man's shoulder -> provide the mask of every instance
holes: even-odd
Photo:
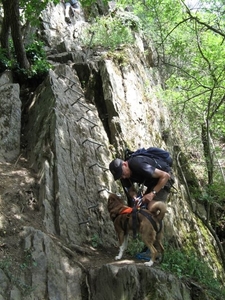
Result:
[[[131,164],[138,164],[136,163],[141,164],[150,164],[154,165],[154,159],[147,156],[139,155],[137,156],[135,156],[128,159],[128,163]]]
[[[135,171],[139,173],[143,173],[143,171],[152,172],[154,172],[155,166],[156,168],[155,164],[154,159],[150,158],[151,157],[141,156],[137,156],[130,158],[128,161],[129,166],[133,172],[134,171]]]
[[[137,156],[131,157],[128,161],[130,167],[133,168],[138,169],[136,168],[142,169],[142,168],[146,169],[146,165],[147,165],[151,166],[153,170],[156,169],[162,170],[166,172],[171,172],[171,167],[165,162],[159,159],[153,158],[146,156],[139,155]]]

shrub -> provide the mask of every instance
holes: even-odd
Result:
[[[51,64],[47,61],[46,55],[44,49],[44,43],[40,41],[35,41],[30,44],[26,46],[25,51],[26,49],[26,54],[31,66],[29,70],[26,70],[19,68],[18,64],[17,64],[15,52],[13,46],[12,41],[10,41],[10,49],[11,57],[9,58],[7,57],[6,50],[4,49],[0,49],[0,72],[2,72],[7,69],[12,70],[17,74],[18,74],[26,79],[37,78],[43,78],[49,70],[51,68]]]
[[[203,260],[202,258],[197,256],[194,252],[190,251],[189,253],[178,249],[174,249],[167,246],[164,255],[164,259],[161,265],[163,269],[173,273],[180,278],[185,279],[191,279],[199,283],[206,288],[205,289],[209,295],[214,295],[215,299],[222,299],[216,297],[223,295],[225,300],[225,290],[221,283],[214,276],[213,271],[209,267]]]
[[[134,239],[131,237],[130,236],[130,240],[128,244],[127,253],[128,253],[133,256],[134,256],[138,253],[142,251],[144,249],[145,245],[140,238],[139,234],[138,233],[136,239]]]
[[[91,31],[87,29],[84,33],[84,39],[83,41],[86,46],[88,45],[92,47],[96,47],[100,46],[108,49],[114,50],[118,47],[122,45],[128,44],[132,44],[134,40],[132,32],[130,26],[125,23],[118,17],[107,16],[107,17],[96,18],[95,24],[94,22],[91,27]]]

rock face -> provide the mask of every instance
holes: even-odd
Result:
[[[12,79],[10,73],[6,72],[1,76],[0,83],[0,95],[1,93],[0,102],[0,108],[1,106],[0,115],[0,137],[1,135],[0,144],[0,161],[10,161],[15,160],[18,156],[20,152],[21,116],[21,102],[19,94],[20,93],[19,84],[12,84]]]
[[[123,49],[127,59],[127,64],[121,66],[110,58],[104,58],[101,53],[83,52],[79,46],[79,42],[74,42],[72,32],[81,30],[86,24],[81,13],[70,25],[65,23],[62,4],[50,7],[43,13],[43,33],[49,45],[49,59],[54,63],[54,67],[44,81],[30,97],[26,123],[23,129],[23,138],[27,146],[24,155],[28,161],[29,167],[35,174],[35,183],[30,184],[33,194],[32,199],[36,207],[21,209],[18,192],[9,197],[17,210],[10,215],[17,220],[17,234],[20,238],[17,246],[29,259],[19,281],[14,280],[5,267],[0,266],[0,299],[70,300],[159,299],[178,299],[185,300],[206,298],[198,291],[199,298],[192,298],[193,287],[188,288],[174,276],[164,273],[156,266],[149,268],[132,260],[114,263],[112,258],[110,263],[96,265],[96,260],[101,260],[101,254],[92,248],[94,242],[105,249],[111,249],[113,258],[117,241],[112,223],[109,217],[106,206],[109,192],[124,194],[121,186],[114,182],[108,168],[109,162],[117,155],[121,155],[126,144],[132,148],[155,146],[166,148],[173,154],[173,141],[170,135],[165,145],[164,134],[169,128],[169,114],[155,94],[154,90],[158,82],[158,78],[153,76],[140,38],[133,49]],[[219,257],[215,250],[213,238],[201,228],[191,211],[188,203],[185,198],[184,187],[176,180],[177,194],[171,194],[167,215],[165,219],[165,237],[169,240],[174,240],[180,245],[190,238],[194,229],[197,233],[193,242],[198,244],[200,253],[209,251],[215,254],[208,258],[211,265],[219,264]],[[1,85],[0,101],[1,105],[1,160],[15,160],[20,152],[21,104],[19,97],[19,86],[10,82]],[[3,232],[7,226],[7,216],[1,219],[1,232],[7,242]],[[2,204],[6,205],[9,193],[1,190]],[[224,276],[219,266],[214,271],[219,276]],[[68,37],[65,41],[65,28],[68,29]],[[26,212],[31,217],[26,224]],[[59,32],[54,31],[57,23]],[[41,220],[37,225],[36,221],[37,217]]]
[[[183,299],[187,300],[191,299],[190,292],[187,287],[176,278],[174,276],[168,275],[157,269],[146,269],[137,265],[122,266],[110,265],[105,265],[98,269],[90,271],[90,283],[91,299],[96,300],[110,299],[113,300],[124,298],[122,299],[158,299],[156,300],[165,299]],[[101,289],[103,285],[105,288]]]

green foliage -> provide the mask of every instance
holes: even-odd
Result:
[[[128,252],[131,256],[135,256],[138,253],[142,251],[143,251],[143,250],[145,246],[145,245],[140,238],[139,234],[138,234],[136,239],[132,239],[129,241],[127,249],[127,254]]]
[[[0,48],[0,64],[1,68],[0,72],[8,67],[8,63],[7,54],[5,49]]]
[[[25,249],[24,252],[24,261],[20,264],[20,268],[21,270],[30,269],[37,266],[37,263],[33,260],[32,256],[32,252],[31,249]]]
[[[13,69],[16,65],[17,64],[16,59],[15,53],[12,40],[10,38],[9,43],[9,48],[10,52],[12,55],[12,56],[9,60],[6,49],[0,48],[0,72],[2,72],[7,69]]]
[[[114,61],[117,65],[122,66],[126,66],[129,62],[128,58],[127,57],[125,52],[123,51],[112,51],[114,52],[109,51],[108,53],[107,51],[107,58],[109,58]]]
[[[196,252],[190,252],[188,253],[184,251],[176,249],[171,248],[167,246],[165,251],[163,263],[161,265],[162,269],[171,272],[180,278],[185,279],[185,278],[193,280],[199,283],[206,288],[208,294],[211,295],[213,294],[215,297],[214,299],[221,299],[217,297],[225,296],[225,290],[221,283],[214,277],[213,271],[209,268],[208,264],[204,262],[201,258],[196,255]]]
[[[91,239],[91,241],[92,247],[96,248],[101,245],[102,245],[102,241],[98,234],[94,234]]]
[[[198,196],[198,199],[212,204],[215,203],[220,203],[222,206],[224,202],[225,189],[225,185],[219,180],[217,181],[216,181],[212,184],[205,187],[204,190],[201,195]]]
[[[83,41],[86,46],[97,47],[103,47],[109,49],[114,50],[118,47],[123,45],[132,44],[134,40],[131,27],[129,26],[133,26],[133,21],[126,20],[126,22],[118,16],[111,17],[113,16],[105,16],[107,17],[96,18],[95,22],[91,25],[91,30],[86,30]]]
[[[40,41],[34,41],[34,42],[26,46],[26,51],[27,57],[31,64],[31,69],[26,72],[28,77],[29,78],[36,77],[40,77],[44,76],[48,72],[51,67],[51,64],[47,61],[46,56],[46,54],[44,50],[44,43]]]
[[[21,292],[23,296],[26,296],[30,294],[33,290],[33,288],[22,281],[21,278],[24,278],[23,272],[27,269],[29,268],[29,269],[36,266],[36,264],[32,259],[31,255],[31,251],[27,249],[24,253],[25,254],[24,259],[24,261],[18,267],[18,263],[16,261],[9,257],[5,257],[4,259],[0,261],[0,268],[5,274],[11,283],[11,284],[16,285]]]
[[[96,5],[96,0],[80,0],[80,2],[83,8],[87,7],[91,7],[92,5]],[[102,4],[106,6],[107,6],[107,5],[109,1],[107,0],[102,0]]]
[[[12,57],[9,59],[6,54],[6,50],[0,49],[0,61],[1,71],[8,69],[12,70],[16,73],[22,75],[27,78],[43,78],[49,70],[51,68],[51,64],[47,61],[46,54],[44,50],[44,43],[40,41],[35,41],[32,43],[26,46],[26,51],[27,57],[32,67],[28,70],[24,70],[19,68],[17,63],[16,58],[15,52],[13,48],[12,42],[10,40],[10,45],[11,53]]]
[[[46,7],[49,3],[57,4],[60,3],[60,0],[44,0],[40,1],[34,0],[20,0],[20,6],[24,13],[24,15],[25,19],[29,21],[32,26],[39,24],[39,17],[41,13]]]
[[[223,30],[225,23],[222,11],[224,11],[224,5],[223,1],[210,1],[202,0],[198,1],[201,5],[197,5],[198,9],[190,9],[190,7],[186,6],[185,1],[162,0],[149,0],[143,1],[139,0],[134,2],[122,0],[120,4],[124,6],[131,5],[135,14],[140,18],[146,39],[148,36],[157,51],[161,75],[165,83],[163,91],[161,94],[162,98],[167,98],[169,108],[172,113],[175,127],[180,123],[191,130],[195,135],[195,139],[196,143],[206,146],[210,149],[208,154],[214,155],[213,144],[217,145],[225,139],[225,77],[224,58],[225,54],[224,39],[225,35]],[[209,184],[217,180],[221,183],[222,173],[215,163],[212,167],[207,161],[208,157],[205,157],[205,163],[210,176],[208,176]],[[204,141],[201,135],[201,125],[206,126],[207,134]],[[222,156],[221,148],[218,157]]]

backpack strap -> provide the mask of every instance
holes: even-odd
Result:
[[[132,223],[133,235],[133,239],[136,239],[137,231],[137,212],[138,212],[137,208],[134,207],[132,210]]]
[[[159,225],[160,223],[159,229],[156,223],[152,217],[149,213],[142,209],[140,209],[139,212],[147,218],[151,223],[153,227],[157,234],[158,233],[162,230],[162,221],[160,221]]]
[[[134,151],[129,150],[131,149],[126,148],[124,151],[124,161],[128,160],[134,152]]]

